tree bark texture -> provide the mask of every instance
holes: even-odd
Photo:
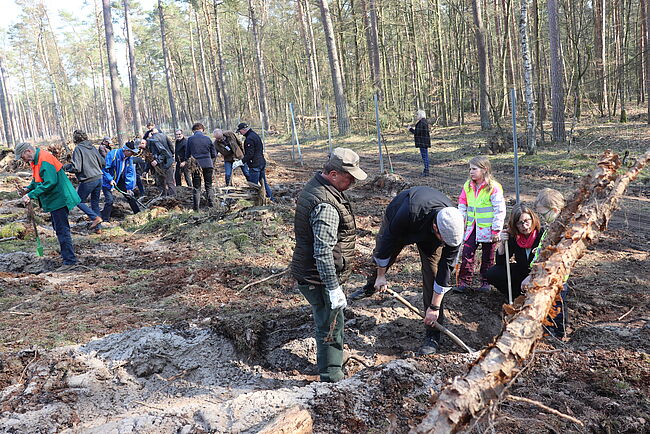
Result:
[[[160,24],[161,38],[162,50],[166,80],[168,97],[168,101],[171,113],[172,121],[172,129],[176,129],[179,127],[178,118],[174,96],[173,94],[169,55],[167,47],[166,38],[165,26],[164,9],[162,4],[162,0],[158,0],[158,8]]]
[[[124,117],[124,106],[120,88],[120,81],[118,73],[114,44],[114,35],[111,14],[111,4],[110,0],[102,0],[104,25],[105,29],[106,47],[107,57],[109,68],[113,105],[113,110],[115,119],[117,138],[119,145],[125,143],[127,129]]]
[[[566,137],[565,126],[565,108],[564,71],[562,54],[560,48],[560,36],[558,6],[557,0],[548,0],[547,6],[549,26],[550,54],[551,97],[552,115],[552,135],[553,141],[563,143]]]
[[[269,125],[268,122],[268,105],[267,98],[266,75],[262,46],[262,29],[263,23],[259,22],[258,12],[255,4],[256,0],[249,0],[249,16],[251,24],[251,28],[253,37],[254,48],[256,64],[257,68],[259,109],[261,114],[262,129],[267,130]]]
[[[11,124],[9,117],[10,109],[9,111],[8,96],[6,91],[6,87],[3,62],[4,59],[0,57],[0,109],[1,111],[5,137],[8,144],[12,147],[16,146],[16,141]]]
[[[527,110],[527,154],[536,154],[536,134],[535,111],[533,91],[533,85],[532,68],[528,38],[528,0],[521,0],[521,5],[519,27],[521,42],[522,57],[524,69],[524,80],[525,98]]]
[[[135,56],[135,48],[134,37],[129,16],[130,12],[129,4],[129,0],[123,0],[128,51],[129,62],[130,94],[130,100],[132,112],[132,122],[135,136],[140,136],[142,133],[142,121],[139,107],[137,67]]]
[[[339,62],[338,52],[332,23],[329,9],[328,0],[319,0],[322,22],[324,29],[325,36],[328,52],[328,58],[330,65],[337,115],[337,124],[340,135],[345,135],[349,133],[350,125],[347,110],[347,103],[344,91],[342,74]]]
[[[504,387],[515,375],[532,350],[536,342],[542,335],[542,324],[559,295],[565,279],[577,261],[604,230],[626,188],[638,175],[650,158],[650,148],[638,161],[634,167],[619,177],[616,172],[620,165],[619,156],[606,151],[597,168],[582,179],[580,186],[558,218],[550,227],[538,262],[532,267],[530,284],[525,288],[525,295],[517,299],[513,306],[506,305],[506,323],[500,335],[494,343],[484,349],[467,374],[457,377],[439,394],[434,407],[412,433],[447,433],[459,431],[486,406],[505,398]]]
[[[599,108],[602,117],[608,112],[608,103],[607,76],[605,70],[606,61],[605,38],[604,32],[606,24],[606,0],[594,0],[593,4],[594,8],[594,42],[595,64],[595,79],[597,82],[597,99],[599,104]]]
[[[488,91],[489,81],[487,67],[487,60],[485,40],[485,30],[483,23],[481,8],[481,0],[472,0],[472,7],[478,58],[479,82],[479,105],[481,128],[483,131],[491,129],[490,111],[488,105]]]

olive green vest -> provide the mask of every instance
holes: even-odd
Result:
[[[296,242],[291,267],[293,276],[302,284],[323,285],[315,263],[313,247],[314,237],[310,222],[310,215],[314,207],[322,203],[327,203],[335,207],[339,215],[339,224],[337,234],[337,242],[333,250],[333,256],[340,284],[346,281],[351,271],[350,265],[354,254],[356,227],[354,216],[349,202],[345,194],[337,190],[331,185],[318,172],[304,187],[297,200],[294,225]]]

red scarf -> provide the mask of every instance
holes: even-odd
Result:
[[[516,239],[517,245],[522,248],[527,249],[531,249],[537,237],[538,232],[537,230],[533,230],[528,236],[526,236],[522,234],[517,234]]]

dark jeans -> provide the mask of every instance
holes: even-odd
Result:
[[[69,211],[67,207],[64,207],[51,212],[51,219],[60,247],[60,252],[64,265],[70,265],[78,263],[75,255],[72,240],[68,218]]]
[[[429,153],[428,148],[424,147],[420,147],[420,152],[422,159],[424,167],[424,173],[428,173],[429,171]]]
[[[317,348],[317,364],[321,382],[336,382],[341,380],[344,376],[342,368],[343,356],[344,324],[344,318],[343,309],[331,310],[329,296],[324,286],[304,285],[298,285],[299,290],[311,305],[315,326],[315,333]],[[329,333],[332,321],[336,321],[332,335],[332,340],[328,342],[326,339]]]
[[[175,178],[176,186],[181,186],[182,182],[182,177],[184,178],[185,182],[188,187],[192,187],[192,181],[189,170],[189,166],[185,164],[185,167],[181,167],[179,162],[176,162],[175,171]]]
[[[156,178],[156,184],[160,189],[161,194],[164,196],[176,196],[175,167],[173,163],[169,168],[165,169],[160,166],[160,170],[164,171],[164,173],[161,173],[157,170],[154,171]]]
[[[192,175],[192,184],[193,188],[200,191],[201,187],[201,181],[202,175],[205,185],[205,189],[212,188],[213,182],[213,175],[214,169],[209,167],[207,168],[201,168],[201,171],[195,171]]]
[[[463,246],[462,261],[458,277],[459,285],[471,286],[474,269],[474,262],[475,254],[479,244],[482,246],[482,252],[480,272],[481,278],[481,285],[488,285],[487,275],[487,271],[494,263],[496,249],[497,243],[489,242],[476,243],[476,227],[471,234],[465,242]]]
[[[423,287],[423,301],[424,311],[431,303],[434,292],[433,287],[438,267],[442,254],[443,245],[440,245],[437,249],[433,250],[431,246],[424,243],[418,243],[417,246],[421,261],[421,267]],[[369,276],[364,287],[365,292],[369,294],[374,292],[374,285],[377,275],[377,268],[373,261],[373,271]],[[390,256],[386,271],[392,266],[405,245],[396,245]],[[425,326],[427,336],[432,336],[438,343],[440,339],[440,332],[432,327]],[[385,214],[376,239],[380,239],[382,234],[390,224]],[[440,305],[439,316],[437,322],[442,325],[445,319],[444,302],[444,298]]]
[[[232,170],[233,164],[233,162],[225,161],[224,160],[225,180],[227,186],[231,185],[231,180],[233,169]],[[246,179],[248,180],[250,176],[250,173],[247,165],[245,164],[241,166],[240,167],[242,172]]]
[[[249,172],[248,181],[256,184],[263,185],[265,189],[267,197],[272,201],[274,200],[271,188],[267,181],[265,171],[265,165],[257,168],[249,168]]]
[[[105,200],[104,208],[101,212],[101,216],[104,221],[109,222],[114,202],[114,196],[113,189],[106,187],[101,187],[104,194]],[[125,197],[131,208],[134,214],[136,214],[141,211],[140,207],[134,198],[129,198]],[[118,181],[117,187],[122,191],[126,192],[126,188],[125,183],[123,178]],[[121,193],[116,192],[116,193],[121,195]]]
[[[77,188],[77,192],[81,199],[81,201],[77,206],[92,220],[93,220],[100,215],[100,209],[99,205],[102,182],[102,178],[95,179],[97,180],[81,182]],[[89,207],[84,203],[90,194],[90,199],[91,207]]]

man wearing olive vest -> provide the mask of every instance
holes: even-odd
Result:
[[[342,368],[344,316],[342,310],[348,305],[341,286],[350,274],[350,265],[354,252],[356,232],[356,225],[350,202],[344,192],[358,180],[365,180],[367,175],[359,166],[359,157],[354,151],[344,148],[335,148],[322,172],[318,172],[305,186],[298,197],[295,216],[295,232],[296,244],[291,265],[291,272],[298,282],[298,288],[311,305],[316,328],[317,362],[321,382],[335,382],[341,380],[344,376]],[[330,327],[335,320],[330,340]]]
[[[22,160],[31,166],[33,178],[32,182],[23,189],[23,195],[22,199],[25,204],[29,203],[32,199],[38,200],[44,211],[50,213],[53,226],[60,245],[60,253],[63,260],[63,266],[56,271],[71,271],[78,262],[74,252],[68,217],[68,213],[81,202],[80,198],[66,174],[61,163],[49,152],[26,143],[21,143],[16,146],[15,152],[16,160]]]

